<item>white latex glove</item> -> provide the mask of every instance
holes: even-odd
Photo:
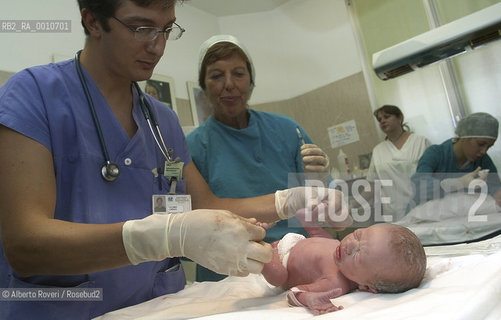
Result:
[[[484,181],[487,177],[487,174],[477,175],[481,172],[481,167],[478,167],[477,169],[458,178],[451,178],[443,179],[440,183],[441,188],[447,193],[465,189],[469,186],[472,181],[476,179],[480,179]]]
[[[305,144],[301,146],[301,153],[303,165],[303,171],[306,173],[321,173],[330,172],[329,167],[329,158],[321,148],[314,144]]]
[[[349,214],[348,206],[344,201],[342,192],[334,189],[318,187],[297,187],[289,189],[276,191],[275,196],[275,205],[278,216],[282,219],[287,219],[295,216],[298,211],[304,209],[307,220],[311,219],[315,222],[325,222],[329,225],[335,228],[346,228],[354,222]]]
[[[201,265],[218,273],[228,275],[245,276],[251,273],[260,273],[264,263],[270,262],[272,257],[272,249],[270,245],[261,241],[265,235],[265,231],[262,227],[255,225],[255,219],[245,219],[228,211],[220,210],[197,210],[178,214],[154,214],[140,220],[131,220],[126,222],[123,227],[122,234],[124,246],[128,257],[132,265],[147,261],[159,261],[169,257],[186,257]]]

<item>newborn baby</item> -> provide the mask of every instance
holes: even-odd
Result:
[[[367,228],[358,229],[344,237],[341,242],[332,238],[328,232],[321,228],[306,228],[311,238],[305,238],[301,235],[295,234],[288,234],[279,241],[273,243],[274,254],[272,261],[264,266],[262,274],[269,283],[289,291],[287,297],[290,306],[306,306],[316,315],[343,309],[335,305],[329,300],[357,289],[376,293],[380,292],[397,293],[419,286],[426,268],[426,257],[420,241],[409,229],[396,225],[383,223],[373,225]]]

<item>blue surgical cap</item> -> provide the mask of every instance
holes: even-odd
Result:
[[[499,125],[498,120],[491,115],[487,113],[481,112],[471,114],[464,118],[460,120],[455,131],[457,136],[460,138],[486,138],[497,139],[498,135]]]

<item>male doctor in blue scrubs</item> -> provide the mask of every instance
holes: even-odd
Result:
[[[182,36],[183,29],[176,23],[174,0],[79,0],[82,21],[87,37],[84,49],[72,60],[26,69],[12,76],[0,90],[0,228],[2,248],[0,252],[0,319],[88,319],[182,289],[185,283],[184,273],[177,257],[184,256],[218,273],[240,276],[259,272],[272,255],[271,247],[261,242],[266,232],[254,222],[271,222],[292,217],[300,208],[328,208],[330,222],[341,226],[348,210],[341,204],[341,194],[335,190],[296,188],[248,199],[221,199],[213,194],[192,162],[176,115],[160,102],[142,93],[134,83],[150,78],[165,49],[166,41]],[[82,290],[89,294],[101,290],[96,299],[45,299],[43,294],[30,299],[15,292],[78,292]],[[186,201],[191,195],[191,208],[182,213],[152,214],[153,199],[159,195],[174,199],[174,208],[185,208]],[[152,116],[158,119],[158,129],[150,126]]]

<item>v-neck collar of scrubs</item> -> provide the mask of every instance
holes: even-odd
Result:
[[[133,106],[132,107],[132,115],[137,127],[137,129],[132,138],[130,138],[113,111],[111,107],[99,88],[87,71],[83,68],[85,80],[89,88],[95,107],[97,116],[103,132],[104,139],[110,155],[110,159],[114,160],[121,157],[125,154],[129,153],[133,148],[136,143],[140,143],[138,135],[143,125],[147,125],[146,121],[140,107],[138,92],[131,85]],[[113,138],[114,144],[110,143]]]

